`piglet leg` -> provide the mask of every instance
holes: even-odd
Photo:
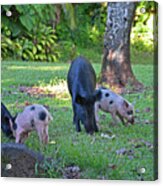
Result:
[[[111,112],[111,114],[113,121],[112,123],[114,127],[118,122],[119,122],[117,116],[116,117],[116,113],[113,112],[112,114]]]
[[[124,119],[123,118],[119,113],[118,116],[119,117],[121,121],[124,126],[128,126],[128,123],[125,123]]]
[[[16,133],[16,137],[15,142],[17,143],[21,143],[21,137],[24,131],[23,129],[17,129]]]
[[[46,126],[44,130],[44,143],[47,144],[48,144],[49,139],[48,130],[48,126]]]
[[[21,134],[21,138],[20,143],[24,143],[27,138],[28,138],[29,134],[28,132],[25,132]]]

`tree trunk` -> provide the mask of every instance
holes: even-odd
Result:
[[[104,38],[104,54],[102,67],[101,74],[101,82],[109,85],[109,87],[113,88],[117,88],[120,90],[124,90],[127,84],[128,85],[132,86],[139,89],[143,87],[143,85],[137,81],[134,75],[131,67],[130,58],[130,34],[132,23],[134,16],[136,6],[136,2],[112,2],[108,3],[108,12],[106,30]]]

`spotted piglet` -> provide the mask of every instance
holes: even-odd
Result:
[[[47,144],[48,142],[49,137],[48,134],[48,126],[49,122],[53,119],[51,115],[45,107],[41,105],[37,104],[32,104],[34,105],[27,106],[23,111],[23,112],[18,114],[15,120],[15,123],[17,126],[16,130],[13,129],[13,133],[15,137],[16,141],[16,143],[24,143],[24,142],[27,138],[30,132],[35,130],[36,131],[37,131],[39,138],[42,143]]]
[[[100,109],[105,112],[109,112],[111,115],[113,120],[113,124],[114,124],[118,123],[119,119],[118,121],[118,117],[124,125],[127,125],[129,123],[134,124],[134,106],[126,100],[121,96],[117,94],[110,90],[103,87],[98,89],[101,90],[102,95],[100,100],[95,103],[95,112],[96,122],[99,123],[99,118],[98,113],[99,109]]]

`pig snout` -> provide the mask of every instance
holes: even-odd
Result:
[[[131,120],[131,124],[134,124],[135,121],[134,118]]]
[[[135,121],[134,118],[134,117],[127,122],[131,123],[133,125]]]

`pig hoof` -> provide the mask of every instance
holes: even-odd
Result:
[[[76,130],[77,132],[81,132],[81,129],[77,128]]]
[[[99,132],[99,131],[98,127],[96,130],[95,128],[95,132]]]
[[[95,130],[94,128],[95,132],[97,132],[99,131],[99,127],[97,126],[95,126]]]

